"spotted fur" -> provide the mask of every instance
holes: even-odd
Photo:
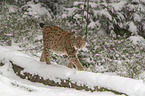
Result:
[[[51,25],[46,25],[42,23],[40,23],[40,25],[43,29],[43,43],[44,47],[40,60],[41,62],[45,62],[45,60],[47,64],[51,64],[50,59],[50,52],[52,51],[59,54],[63,53],[64,54],[68,55],[69,59],[69,62],[68,67],[72,69],[74,64],[78,70],[84,70],[84,68],[80,62],[77,56],[77,50],[84,47],[86,43],[85,38],[85,36],[83,36],[83,37],[73,33],[74,32],[68,32],[61,28],[57,26]]]

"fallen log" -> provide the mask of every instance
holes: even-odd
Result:
[[[99,73],[95,73],[83,71],[80,71],[73,69],[68,68],[64,66],[54,64],[48,65],[45,63],[44,63],[37,61],[33,58],[17,51],[11,51],[11,50],[6,48],[0,47],[0,61],[2,61],[0,64],[0,66],[4,66],[7,64],[11,64],[11,67],[18,76],[24,79],[25,79],[29,80],[33,82],[37,82],[45,84],[45,85],[63,87],[74,88],[78,90],[95,91],[108,91],[112,92],[116,94],[123,94],[127,96],[129,95],[138,96],[145,96],[145,86],[142,80],[134,80],[134,79],[117,76],[110,75]],[[5,62],[1,60],[6,60]]]
[[[12,68],[16,74],[17,75],[23,79],[25,79],[29,80],[33,82],[37,82],[42,83],[45,85],[53,86],[62,87],[73,88],[79,90],[92,91],[90,92],[98,91],[102,92],[103,91],[107,91],[112,92],[116,94],[122,95],[123,94],[127,96],[125,93],[118,92],[114,90],[112,90],[102,87],[95,86],[94,88],[89,88],[88,86],[84,85],[77,85],[77,82],[72,83],[70,80],[70,78],[66,79],[60,79],[60,82],[56,82],[52,80],[48,79],[50,78],[46,79],[45,79],[41,76],[32,74],[28,72],[23,72],[24,68],[23,68],[19,66],[18,67],[16,63],[15,65],[12,61],[9,62],[12,64]],[[57,79],[59,79],[58,77]]]

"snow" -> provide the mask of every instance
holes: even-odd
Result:
[[[97,16],[97,14],[101,15],[105,15],[108,19],[112,21],[112,17],[107,10],[107,8],[97,11],[95,10],[93,10],[95,15]]]
[[[95,28],[97,24],[100,28],[99,24],[100,25],[99,21],[94,22],[92,19],[91,22],[88,26],[90,28]]]
[[[136,80],[128,78],[122,77],[106,74],[99,73],[95,73],[83,71],[79,71],[75,69],[70,69],[64,66],[54,64],[48,65],[44,63],[42,63],[31,57],[23,53],[17,51],[11,47],[0,47],[0,59],[1,61],[7,63],[2,67],[0,67],[0,72],[2,75],[0,78],[0,84],[5,87],[9,87],[7,88],[10,89],[10,92],[19,92],[15,94],[14,93],[10,93],[13,95],[9,95],[2,87],[0,90],[5,94],[7,94],[3,96],[20,96],[20,94],[24,94],[26,96],[32,96],[37,94],[37,96],[46,96],[52,94],[51,96],[67,96],[65,95],[74,96],[97,96],[95,95],[99,94],[99,96],[117,96],[111,93],[105,92],[99,93],[101,92],[96,92],[90,93],[92,92],[78,91],[73,89],[61,88],[53,87],[43,88],[42,86],[42,89],[35,85],[31,86],[30,85],[22,81],[26,81],[29,82],[26,80],[19,80],[17,81],[18,77],[14,75],[14,74],[11,68],[11,64],[9,64],[9,60],[13,60],[12,61],[25,69],[24,71],[28,72],[32,74],[37,74],[45,78],[48,78],[55,81],[56,82],[60,82],[59,79],[69,79],[70,77],[71,82],[77,82],[78,85],[84,85],[84,84],[92,88],[96,86],[103,87],[125,93],[129,95],[130,96],[145,96],[145,85],[142,80]],[[26,91],[19,88],[12,88],[14,87],[7,82],[11,82],[12,79],[12,82],[16,82],[20,83],[20,85],[28,87],[28,89],[32,87],[32,90],[37,90],[28,95],[29,92]],[[21,90],[22,91],[17,91],[17,90]],[[21,84],[21,81],[22,82],[24,83]],[[33,84],[32,82],[29,84]],[[67,92],[65,91],[68,90]]]
[[[16,49],[17,49],[15,45],[14,47],[0,47],[0,52],[1,56],[0,57],[0,61],[2,61],[6,63],[4,66],[0,66],[0,92],[1,96],[97,96],[95,95],[102,96],[122,96],[120,95],[116,95],[110,92],[92,92],[80,91],[73,89],[68,88],[52,87],[48,86],[38,83],[31,82],[27,80],[19,78],[13,71],[10,64],[5,60],[1,58],[5,57],[11,58],[12,57],[12,53],[14,53],[13,56],[16,55],[24,58],[19,61],[24,62],[28,60],[26,58],[32,59],[31,57],[24,54],[20,52],[17,52]],[[62,70],[61,69],[61,66],[60,69],[57,65],[57,67],[56,67],[52,65],[54,67],[59,69],[58,71]],[[32,71],[36,68],[31,68],[31,71]],[[6,54],[5,55],[1,53],[5,53],[6,51]],[[66,75],[69,75],[67,72],[66,73]],[[18,59],[14,61],[16,61],[20,58],[16,58]],[[39,71],[42,71],[41,68]],[[31,65],[29,66],[31,67]],[[38,69],[36,70],[38,71]],[[53,68],[52,69],[54,70]]]
[[[145,72],[142,72],[139,77],[139,78],[144,80],[144,84],[145,82]]]
[[[72,7],[74,8],[67,8],[63,9],[65,10],[63,14],[62,13],[62,18],[66,18],[68,16],[72,16],[74,13],[76,9],[77,11],[77,7]]]
[[[124,16],[122,15],[124,14],[122,14],[118,12],[117,11],[117,16],[120,21],[125,20]],[[117,25],[117,22],[115,18],[114,20],[116,23]]]
[[[95,3],[89,2],[89,6],[90,4],[91,8],[94,8],[98,6],[99,5]]]
[[[75,1],[73,5],[75,6],[82,5],[80,6],[83,10],[84,7],[84,4],[88,4],[87,3]],[[91,2],[89,2],[89,6],[90,4],[91,8],[96,8],[94,7],[98,6],[98,4]]]
[[[1,96],[97,96],[95,95],[104,96],[118,96],[120,95],[115,95],[111,93],[107,92],[96,92],[90,93],[92,92],[78,91],[73,89],[63,88],[53,87],[45,86],[40,84],[34,83],[29,82],[16,77],[17,76],[12,76],[16,78],[14,79],[8,78],[1,75],[0,76],[0,87],[1,85],[0,90]],[[25,83],[25,84],[22,83],[26,82]]]
[[[134,16],[134,20],[140,22],[141,22],[142,18],[139,14],[135,13]]]
[[[133,44],[138,45],[136,44],[140,44],[144,46],[145,46],[145,39],[143,37],[136,35],[138,36],[131,36],[128,38],[131,42],[132,41]]]
[[[138,9],[140,11],[145,12],[145,8],[143,4],[139,4]],[[143,0],[143,2],[144,2],[144,1]]]
[[[126,0],[122,0],[118,3],[112,3],[108,4],[111,5],[114,9],[116,11],[121,11],[121,10],[125,5],[127,2]]]
[[[9,13],[16,13],[19,8],[18,7],[13,5],[7,5],[9,4],[6,5],[9,11]]]
[[[84,2],[74,2],[74,4],[72,5],[76,6],[80,4],[84,4]]]
[[[129,27],[129,31],[133,33],[131,34],[135,34],[136,35],[138,30],[136,26],[133,21],[129,22],[128,23]]]
[[[41,3],[34,4],[34,2],[30,2],[32,1],[28,2],[27,3],[24,7],[27,6],[31,7],[26,10],[29,12],[25,12],[26,16],[27,14],[30,15],[31,15],[35,17],[43,15],[47,15],[49,19],[50,17],[51,19],[51,14],[50,13],[45,7],[41,7]]]

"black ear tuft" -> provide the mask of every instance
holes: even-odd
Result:
[[[39,23],[39,24],[42,29],[45,24],[43,23]]]

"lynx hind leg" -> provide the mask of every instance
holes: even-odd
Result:
[[[50,59],[50,53],[49,49],[45,48],[44,47],[43,55],[44,53],[43,57],[44,55],[44,60],[45,60],[47,64],[51,64]]]
[[[73,64],[70,60],[68,66],[69,68],[73,68]]]
[[[44,51],[43,49],[40,60],[42,62],[46,62],[45,58],[44,57]]]

